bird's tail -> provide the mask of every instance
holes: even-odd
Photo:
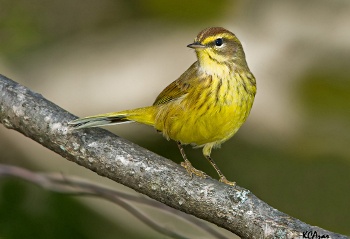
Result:
[[[72,121],[68,123],[71,127],[78,129],[83,128],[94,127],[106,125],[118,124],[130,122],[136,122],[148,125],[154,126],[154,122],[155,110],[153,106],[149,106],[151,107],[147,107],[130,110],[109,113],[92,116],[77,119]]]

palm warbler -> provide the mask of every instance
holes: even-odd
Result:
[[[212,27],[201,31],[192,43],[187,46],[195,50],[198,60],[191,65],[182,75],[163,90],[156,99],[152,106],[92,116],[75,120],[69,123],[73,128],[81,128],[129,122],[136,122],[153,126],[156,130],[161,132],[166,139],[176,140],[184,161],[180,164],[187,170],[190,175],[194,174],[201,177],[206,177],[205,173],[194,168],[185,155],[182,145],[189,144],[199,147],[203,147],[203,153],[219,175],[220,181],[230,185],[235,185],[235,183],[228,181],[210,156],[212,148],[217,147],[234,135],[245,121],[248,116],[252,106],[256,92],[256,82],[246,63],[245,56],[241,43],[233,33],[221,27]]]

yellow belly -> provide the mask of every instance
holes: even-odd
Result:
[[[179,141],[184,144],[194,144],[200,146],[210,143],[214,143],[214,145],[219,145],[234,135],[245,121],[248,116],[254,100],[254,95],[247,94],[241,86],[234,87],[222,84],[218,93],[214,84],[211,88],[204,84],[203,87],[196,87],[195,91],[191,92],[184,96],[176,100],[165,105],[158,106],[157,114],[155,118],[155,128],[163,133],[164,137]],[[233,82],[226,81],[228,85]],[[215,84],[215,81],[210,83]]]

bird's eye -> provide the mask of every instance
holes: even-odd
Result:
[[[221,38],[217,38],[215,41],[215,45],[217,46],[221,46],[223,43],[223,39]]]

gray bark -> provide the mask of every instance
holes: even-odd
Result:
[[[303,238],[305,232],[311,232],[320,236],[324,235],[330,238],[347,238],[346,236],[334,233],[305,223],[273,208],[255,196],[248,190],[238,186],[229,186],[210,178],[203,179],[195,176],[191,179],[185,169],[171,161],[100,128],[73,130],[66,125],[76,117],[38,94],[1,75],[0,76],[0,121],[5,127],[15,130],[36,141],[67,159],[110,179],[131,188],[171,207],[211,222],[232,232],[243,238]]]

